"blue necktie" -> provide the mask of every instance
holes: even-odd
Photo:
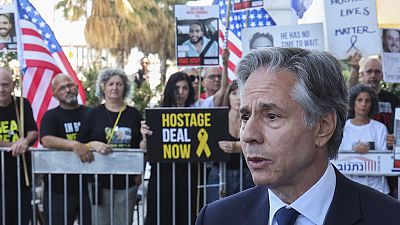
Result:
[[[292,208],[288,209],[286,207],[282,207],[275,214],[278,225],[294,225],[295,222],[297,217],[300,214],[296,210]]]

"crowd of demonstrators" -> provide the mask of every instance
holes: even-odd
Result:
[[[90,162],[94,160],[92,152],[83,147],[76,140],[77,135],[80,127],[80,121],[88,108],[78,103],[77,96],[78,95],[77,86],[69,75],[63,74],[58,74],[51,80],[53,96],[59,101],[59,106],[46,112],[43,117],[41,124],[40,135],[41,142],[44,147],[57,150],[64,150],[73,151],[80,158],[82,162]],[[67,175],[67,183],[64,183],[64,175],[58,175],[56,174],[51,176],[51,187],[47,175],[43,177],[44,185],[43,203],[45,218],[48,224],[64,224],[64,208],[67,208],[66,220],[68,225],[72,225],[76,218],[80,219],[82,215],[83,220],[82,224],[91,224],[90,207],[86,177],[85,176],[81,185],[79,181],[79,175]],[[64,188],[65,186],[67,197],[65,203]],[[51,204],[49,201],[49,191],[51,189]],[[79,188],[82,184],[82,196],[80,195]],[[80,201],[82,198],[82,208],[80,208]],[[51,218],[49,212],[51,207]],[[83,215],[79,214],[81,209]]]
[[[32,108],[27,100],[23,99],[24,118],[20,118],[19,113],[19,103],[20,99],[12,95],[15,85],[12,77],[12,73],[6,69],[0,68],[0,122],[1,126],[0,133],[0,147],[5,147],[10,148],[10,152],[4,152],[4,161],[0,162],[1,173],[5,175],[3,184],[3,179],[0,180],[0,212],[6,212],[0,214],[0,221],[5,220],[5,224],[17,224],[28,225],[32,211],[31,206],[31,184],[30,180],[25,180],[31,175],[31,155],[29,151],[29,147],[34,144],[38,137],[37,129],[33,115]],[[17,162],[19,160],[20,166],[18,171]],[[20,131],[23,120],[23,132]],[[19,224],[18,218],[21,219]],[[20,214],[18,213],[20,208]]]
[[[254,186],[250,172],[244,159],[241,155],[242,152],[240,144],[239,132],[240,130],[240,116],[239,112],[240,102],[237,82],[234,80],[229,86],[225,95],[224,96],[223,106],[228,106],[229,108],[228,118],[229,124],[229,140],[225,140],[219,141],[219,146],[225,153],[231,154],[230,158],[226,163],[226,189],[225,193],[221,193],[221,196],[228,196]],[[211,170],[208,176],[208,184],[218,184],[220,180],[220,171],[218,162],[214,162]],[[207,202],[211,202],[219,199],[219,187],[215,185],[211,187],[207,187]]]
[[[127,76],[122,70],[114,69],[105,69],[99,75],[97,81],[97,92],[106,102],[86,112],[82,120],[78,135],[77,140],[82,143],[102,154],[109,154],[113,149],[124,148],[139,148],[139,144],[142,139],[140,131],[140,123],[143,119],[138,110],[131,106],[127,106],[124,100],[130,93],[130,84]],[[111,224],[111,218],[114,218],[114,224],[132,224],[133,220],[133,209],[136,199],[137,189],[141,182],[141,177],[137,175],[130,175],[126,184],[126,175],[113,175],[113,182],[112,193],[110,183],[110,176],[106,175],[98,175],[98,183],[94,183],[95,179],[89,182],[89,194],[92,206],[92,221],[102,225],[106,225]],[[96,190],[95,184],[98,189],[98,196],[95,196]],[[94,217],[96,211],[98,218]],[[125,208],[128,204],[128,209]],[[112,209],[112,216],[110,206]]]
[[[352,181],[347,178],[331,164],[329,160],[336,158],[347,116],[347,104],[348,92],[339,61],[328,53],[295,48],[266,48],[251,52],[242,58],[237,67],[241,102],[240,114],[242,122],[241,135],[242,150],[251,171],[255,187],[226,198],[210,203],[203,208],[196,221],[196,225],[228,224],[232,225],[247,224],[257,225],[270,224],[397,224],[400,219],[400,202],[371,188]]]
[[[395,138],[393,134],[395,108],[400,106],[400,100],[398,96],[386,90],[382,89],[381,83],[383,79],[382,65],[380,60],[376,58],[370,57],[363,60],[360,53],[355,53],[349,57],[348,63],[351,67],[348,82],[349,87],[353,87],[359,83],[359,78],[361,78],[360,83],[365,85],[371,87],[378,96],[378,104],[379,106],[378,111],[373,118],[374,119],[384,124],[388,130],[388,134],[386,140],[388,149],[392,150],[393,148]],[[390,195],[397,198],[397,194],[398,190],[397,185],[397,177],[388,177],[389,184],[390,188]]]
[[[339,146],[340,151],[347,150],[352,150],[358,153],[363,154],[368,152],[371,150],[387,150],[386,138],[388,133],[385,125],[371,118],[378,110],[378,97],[372,88],[361,84],[352,88],[350,91],[349,104],[349,118],[346,122],[343,133],[343,138],[340,147]],[[357,182],[373,188],[385,194],[389,194],[389,188],[386,177],[374,176],[364,176],[350,175],[349,178]]]

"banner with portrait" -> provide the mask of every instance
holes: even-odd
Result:
[[[400,83],[400,29],[382,29],[382,57],[383,77],[384,81],[394,83]]]
[[[217,161],[225,161],[229,159],[229,155],[219,148],[218,142],[224,140],[229,140],[228,115],[228,107],[223,107],[219,108],[209,108],[205,109],[193,108],[146,108],[145,112],[147,124],[154,133],[147,138],[147,150],[149,162],[194,162]]]
[[[242,28],[242,49],[244,55],[252,50],[267,47],[298,47],[306,49],[324,50],[324,42],[323,27],[321,23],[317,23],[313,24],[291,25],[277,26],[273,26],[253,28]]]
[[[18,25],[17,21],[16,6],[12,3],[8,4],[0,5],[0,58],[2,59],[6,57],[8,62],[11,59],[17,59],[17,40],[19,40],[16,35],[20,36],[17,31]]]
[[[218,41],[219,29],[219,9],[218,5],[206,6],[199,6],[175,5],[176,27],[176,48],[177,66],[219,66],[219,45]]]
[[[328,49],[342,59],[346,59],[351,54],[358,51],[364,56],[379,54],[381,50],[381,46],[375,43],[381,43],[380,31],[379,33],[376,10],[376,0],[361,1],[325,0],[325,17],[328,45]]]

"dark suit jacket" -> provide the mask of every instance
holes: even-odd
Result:
[[[366,186],[361,185],[350,180],[335,169],[336,175],[336,186],[332,202],[325,218],[324,225],[400,225],[400,202],[393,198]],[[214,202],[204,207],[197,218],[196,225],[268,225],[269,215],[269,205],[268,192],[266,187],[258,186],[253,188]]]

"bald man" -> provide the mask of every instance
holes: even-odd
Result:
[[[76,141],[76,137],[80,127],[80,121],[88,108],[79,104],[77,98],[78,93],[77,86],[69,75],[63,74],[59,74],[52,79],[52,87],[53,95],[59,102],[59,106],[46,112],[42,120],[40,132],[41,137],[41,141],[44,147],[59,150],[67,150],[72,151],[80,158],[82,162],[90,162],[94,160],[92,152],[87,150],[86,146]],[[67,224],[72,225],[76,217],[80,219],[79,212],[79,175],[67,175],[67,183],[64,184],[64,175],[53,175],[51,185],[52,194],[51,211],[52,224],[64,224],[64,186],[67,186]],[[87,189],[87,182],[83,181],[83,224],[90,224],[90,207]],[[45,187],[44,190],[44,203],[45,219],[49,224],[49,186],[48,177],[44,176]]]
[[[11,72],[5,69],[0,67],[0,147],[4,148],[8,148],[8,152],[1,152],[4,156],[5,165],[0,164],[0,169],[4,166],[5,170],[4,184],[5,190],[0,191],[4,191],[5,197],[4,201],[5,209],[5,224],[18,224],[18,206],[21,206],[21,224],[28,225],[29,221],[29,216],[32,211],[31,206],[30,188],[25,181],[24,164],[20,159],[20,171],[17,170],[17,159],[20,155],[25,154],[27,175],[30,177],[31,171],[29,147],[37,140],[38,134],[31,107],[28,101],[24,98],[24,131],[24,135],[20,137],[20,118],[17,117],[18,109],[20,100],[12,95],[15,85],[13,81]],[[2,194],[0,194],[0,211],[1,213],[3,203]],[[18,193],[20,191],[21,201],[18,201]],[[18,177],[21,185],[18,188]],[[0,187],[3,186],[1,178],[0,180]],[[2,214],[0,214],[0,221],[2,221]]]

